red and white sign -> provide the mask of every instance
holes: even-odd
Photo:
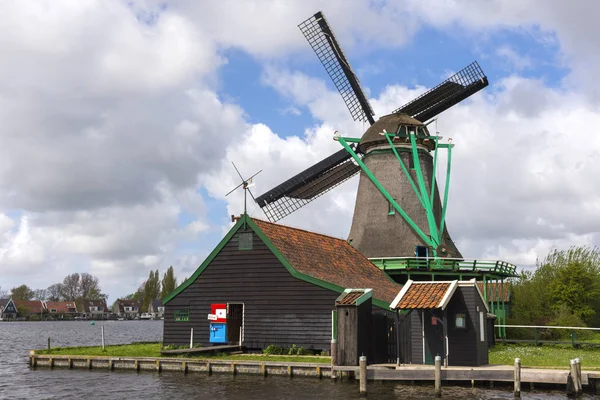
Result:
[[[211,304],[211,314],[209,314],[209,319],[215,322],[223,322],[223,323],[227,321],[226,315],[227,311],[227,304]],[[214,319],[210,318],[211,315],[213,315],[217,318]]]

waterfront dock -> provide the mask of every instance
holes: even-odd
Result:
[[[176,358],[79,356],[36,354],[30,350],[30,367],[35,368],[39,367],[54,368],[147,371],[161,372],[168,371],[213,373],[242,374],[252,374],[262,376],[274,375],[291,377],[298,376],[325,378],[354,379],[359,377],[359,366],[333,366],[323,363],[258,361]],[[479,367],[460,367],[450,366],[441,369],[441,382],[447,382],[479,384],[509,383],[514,381],[514,367],[501,365],[488,365]],[[415,365],[375,364],[367,367],[367,380],[375,381],[435,382],[435,366],[425,365]],[[532,387],[539,385],[551,385],[566,386],[569,374],[568,365],[563,369],[522,368],[520,381]],[[585,390],[593,392],[600,390],[600,371],[589,371],[581,370],[581,383]]]

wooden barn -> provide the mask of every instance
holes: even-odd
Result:
[[[488,353],[489,329],[487,304],[474,279],[469,281],[442,281],[420,282],[409,280],[391,304],[391,308],[404,315],[404,329],[400,330],[400,341],[404,343],[398,347],[404,353],[399,356],[405,364],[433,364],[435,356],[440,355],[445,365],[476,366],[488,364]]]
[[[193,342],[201,345],[220,344],[241,344],[247,348],[260,349],[272,345],[283,347],[297,346],[317,351],[330,350],[333,324],[332,312],[336,307],[336,299],[348,288],[370,288],[369,300],[373,313],[383,319],[384,335],[387,330],[386,320],[393,321],[395,314],[388,306],[402,288],[363,255],[344,240],[251,218],[244,214],[191,277],[165,298],[165,310],[163,344],[168,345],[188,345],[193,327]]]

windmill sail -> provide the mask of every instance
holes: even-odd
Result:
[[[346,104],[354,120],[366,122],[367,120],[371,125],[375,122],[373,117],[374,113],[361,87],[359,80],[353,71],[322,12],[318,12],[310,18],[300,24],[299,27],[328,73]]]
[[[457,104],[488,85],[488,80],[476,61],[466,67],[435,87],[393,112],[407,114],[420,121],[424,122],[434,117],[444,111]]]
[[[330,190],[344,182],[359,172],[360,168],[352,160],[346,150],[342,149],[260,196],[255,199],[270,221],[275,222],[281,219],[314,200]]]

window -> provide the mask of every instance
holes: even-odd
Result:
[[[178,310],[175,310],[174,313],[174,320],[177,322],[184,322],[189,321],[189,309],[182,309]]]
[[[238,237],[238,250],[252,250],[253,238],[252,232],[248,232],[246,233],[240,233]]]
[[[485,323],[484,312],[480,312],[480,341],[483,342],[485,341]]]
[[[428,257],[428,249],[426,246],[422,246],[418,245],[415,248],[415,256],[418,257]]]
[[[388,202],[388,215],[393,215],[395,214],[395,210],[394,205],[390,202]],[[394,201],[396,200],[395,198]]]
[[[455,317],[455,328],[466,329],[466,314],[464,313],[457,313]]]
[[[52,313],[57,313],[57,309],[53,308],[51,308],[50,311]]]
[[[90,308],[90,312],[95,312],[99,311],[98,308],[99,307],[90,307],[89,310]]]

